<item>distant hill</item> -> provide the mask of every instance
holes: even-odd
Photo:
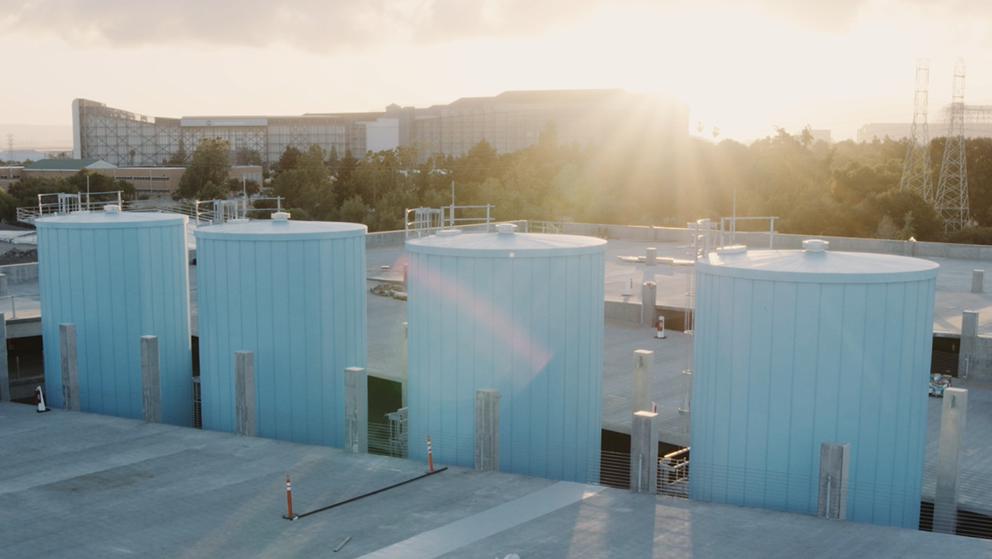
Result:
[[[28,160],[34,161],[38,161],[46,159],[49,157],[47,154],[36,150],[15,150],[11,151],[7,150],[0,151],[0,161],[22,163]]]
[[[0,150],[9,150],[8,135],[13,135],[13,147],[14,151],[29,150],[35,150],[43,152],[72,150],[73,144],[73,133],[71,125],[46,125],[12,124],[0,123]]]

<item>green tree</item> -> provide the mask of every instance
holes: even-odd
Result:
[[[9,193],[0,189],[0,218],[2,218],[5,223],[12,224],[16,222],[16,212],[17,204],[15,198]]]
[[[318,145],[314,144],[304,153],[299,156],[293,169],[280,171],[273,181],[273,193],[284,198],[284,204],[288,207],[305,208],[309,217],[320,220],[334,219],[337,213],[333,185],[330,172],[324,163],[324,153]]]
[[[360,223],[364,223],[368,213],[369,209],[365,204],[360,196],[355,195],[347,200],[341,207],[340,212],[340,220],[345,222]]]
[[[178,187],[172,196],[174,200],[205,199],[217,199],[209,196],[218,193],[218,186],[222,187],[227,184],[231,167],[229,142],[219,138],[203,138],[198,143],[190,164],[180,179]],[[207,184],[211,184],[211,189],[206,189]],[[227,197],[225,192],[220,198]]]
[[[943,223],[935,209],[919,195],[908,190],[892,189],[874,198],[873,204],[880,215],[889,215],[898,229],[911,229],[915,238],[921,241],[938,241],[943,239]]]
[[[290,171],[297,168],[302,153],[298,148],[291,146],[287,146],[277,162],[277,169],[279,172]]]
[[[252,165],[257,166],[263,165],[263,161],[260,153],[256,150],[245,147],[240,147],[235,152],[235,156],[236,164],[240,166]]]

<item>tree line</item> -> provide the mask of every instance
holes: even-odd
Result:
[[[600,144],[559,144],[554,124],[550,122],[533,146],[503,155],[483,140],[460,157],[432,154],[423,146],[409,146],[361,155],[323,151],[317,144],[303,151],[290,146],[266,172],[265,185],[246,185],[229,179],[230,146],[220,138],[200,140],[174,195],[176,199],[214,199],[245,190],[283,198],[283,206],[295,219],[359,222],[376,231],[404,229],[404,209],[420,207],[439,208],[454,203],[459,206],[493,205],[492,216],[498,220],[576,221],[585,223],[679,226],[698,219],[728,217],[735,209],[738,216],[777,216],[776,229],[783,233],[992,244],[992,138],[966,139],[967,169],[972,227],[946,234],[939,214],[917,194],[899,189],[908,140],[878,139],[868,142],[814,142],[808,128],[793,134],[783,129],[748,145],[728,139],[718,142],[694,136],[676,142],[648,134]],[[16,206],[35,204],[38,190],[78,192],[85,173],[66,179],[27,179],[0,198],[0,209],[6,219]],[[945,138],[935,138],[929,146],[934,186],[938,181]],[[118,186],[91,186],[92,190],[118,190]],[[271,200],[261,200],[256,207],[274,208]]]
[[[677,226],[703,218],[717,219],[732,215],[735,196],[737,216],[777,216],[776,229],[782,233],[992,244],[992,138],[966,139],[966,154],[972,227],[947,234],[935,209],[915,193],[899,189],[907,141],[887,138],[864,142],[814,142],[808,128],[794,134],[784,130],[748,145],[728,139],[717,142],[694,136],[675,144],[559,145],[554,127],[550,124],[534,146],[503,155],[483,140],[462,156],[425,155],[416,145],[354,157],[351,153],[324,152],[316,145],[305,151],[288,148],[273,169],[269,193],[285,198],[284,206],[301,219],[361,222],[374,231],[403,229],[404,209],[420,207],[437,208],[451,204],[453,186],[456,206],[494,204],[493,217],[498,220],[567,220],[590,223]],[[934,185],[938,182],[945,138],[935,138],[929,145]]]
[[[135,185],[129,181],[115,179],[114,177],[82,169],[72,175],[65,177],[23,177],[11,184],[6,191],[0,190],[0,217],[5,223],[12,224],[16,223],[16,209],[20,207],[37,207],[40,195],[62,193],[92,193],[121,191],[123,200],[132,199],[135,194]],[[91,202],[117,202],[116,194],[112,195],[93,195]]]

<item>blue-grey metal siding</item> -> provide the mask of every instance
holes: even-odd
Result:
[[[293,238],[298,222],[288,222],[283,236],[275,223],[269,235],[197,235],[198,255],[198,319],[199,323],[203,427],[207,429],[234,432],[234,351],[254,351],[257,435],[280,440],[339,447],[344,446],[344,368],[366,366],[365,228],[346,234],[313,232]],[[223,231],[227,225],[203,230]]]
[[[59,341],[59,323],[76,324],[80,403],[82,411],[139,419],[142,415],[140,352],[140,336],[153,335],[159,338],[162,421],[178,425],[192,425],[192,388],[185,216],[147,216],[147,222],[109,216],[102,222],[98,211],[93,215],[75,215],[37,220],[39,278],[47,401],[54,408],[62,405]]]
[[[925,279],[902,281],[890,277],[887,283],[818,283],[813,275],[802,282],[742,278],[715,274],[721,270],[700,266],[697,271],[695,340],[692,396],[690,496],[695,499],[805,513],[816,514],[820,443],[832,441],[851,444],[847,519],[916,529],[919,519],[936,269]]]
[[[500,390],[499,459],[501,471],[555,479],[598,483],[601,439],[601,405],[603,350],[603,300],[605,244],[579,254],[540,256],[519,249],[511,256],[484,250],[447,257],[437,246],[426,252],[408,242],[408,391],[411,458],[426,460],[425,437],[431,435],[435,462],[470,467],[474,466],[474,406],[476,389],[493,388]]]

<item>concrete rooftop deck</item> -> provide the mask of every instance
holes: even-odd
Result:
[[[992,541],[847,522],[822,520],[814,517],[636,494],[626,491],[456,468],[292,523],[280,517],[285,513],[284,474],[292,474],[295,513],[304,512],[420,475],[424,463],[294,444],[59,410],[37,415],[33,406],[0,402],[0,556],[10,559],[46,557],[105,558],[124,556],[212,558],[277,557],[425,557],[493,559],[516,553],[522,558],[756,558],[760,557],[865,558],[992,557]],[[331,551],[349,535],[352,539],[337,554]]]

